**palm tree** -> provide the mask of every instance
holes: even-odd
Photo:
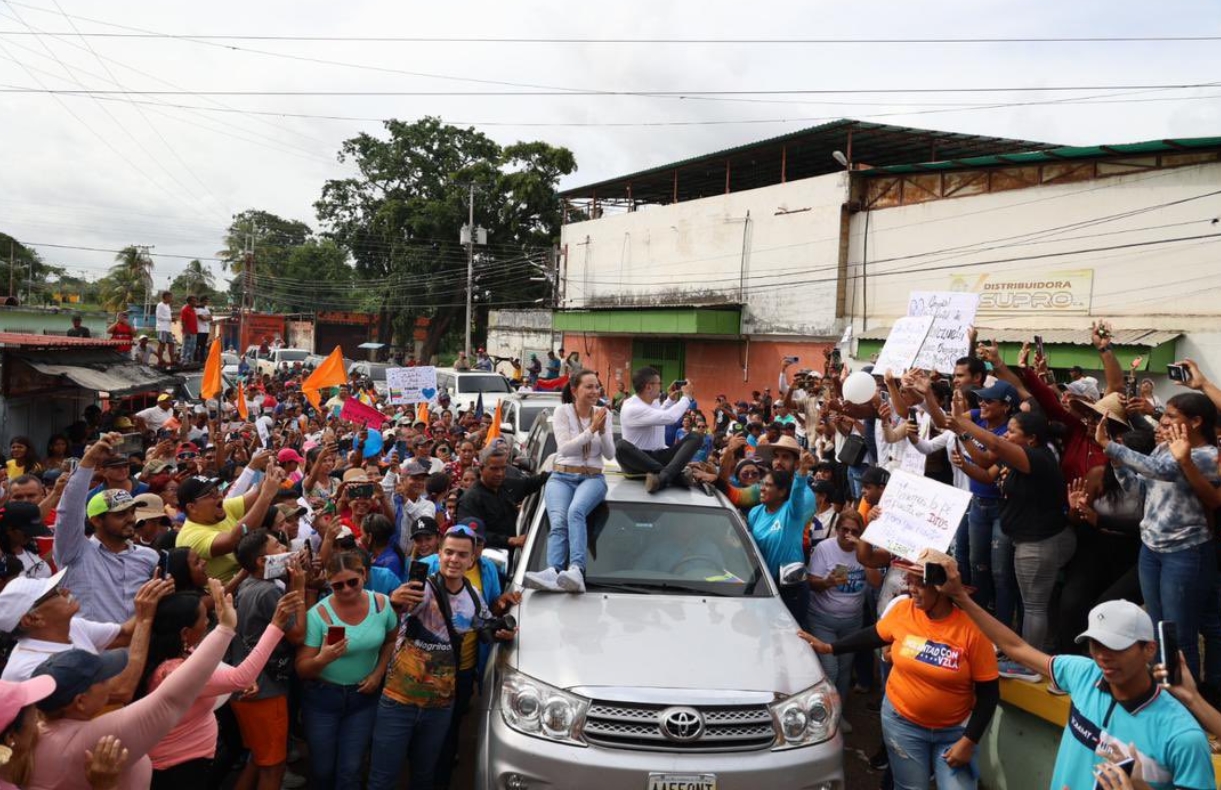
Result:
[[[210,294],[215,290],[213,273],[197,259],[189,262],[182,273],[177,276],[173,282],[170,290],[198,296],[204,294]]]
[[[99,281],[99,295],[102,303],[108,310],[115,311],[127,309],[128,305],[141,300],[147,300],[153,290],[153,261],[143,249],[134,245],[130,245],[116,254],[115,263],[106,277]]]

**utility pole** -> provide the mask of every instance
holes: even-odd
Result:
[[[474,185],[472,181],[469,185],[468,200],[467,253],[466,313],[465,318],[465,336],[464,349],[469,364],[471,357],[471,337],[473,289],[473,252],[475,236],[473,202],[474,192]]]
[[[254,242],[256,227],[252,224],[251,229],[248,235],[244,257],[242,300],[239,310],[239,335],[237,341],[239,353],[244,353],[245,327],[247,314],[253,311],[254,301],[254,282],[253,278],[254,260]]]
[[[8,295],[13,297],[15,266],[15,241],[10,237],[10,274]]]

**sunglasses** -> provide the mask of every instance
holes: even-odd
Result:
[[[351,589],[357,589],[363,584],[363,580],[360,577],[338,581],[333,581],[330,583],[333,590],[341,590],[346,588]]]

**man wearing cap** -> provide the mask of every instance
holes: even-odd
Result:
[[[293,484],[300,482],[304,476],[300,469],[301,466],[304,462],[304,458],[295,450],[286,446],[277,453],[277,461],[283,469],[286,475],[286,480]]]
[[[412,531],[414,525],[424,518],[433,519],[436,513],[435,504],[426,496],[425,487],[430,473],[429,469],[416,458],[412,457],[407,459],[401,466],[398,487],[392,499],[395,512],[394,521],[398,544],[404,556],[413,556]]]
[[[434,444],[433,440],[421,432],[410,441],[410,448],[414,458],[428,469],[429,474],[444,471],[445,465],[442,461],[431,454]]]
[[[135,532],[134,539],[136,544],[155,550],[157,540],[170,529],[171,521],[166,512],[163,499],[156,494],[146,493],[133,498],[136,505],[134,511]]]
[[[283,471],[276,468],[267,473],[260,486],[252,488],[241,496],[224,499],[217,479],[198,476],[191,477],[181,483],[178,492],[178,503],[187,518],[176,539],[176,546],[193,548],[198,555],[206,560],[208,575],[227,583],[238,571],[238,564],[233,554],[241,538],[248,532],[262,524],[283,479]],[[264,470],[269,457],[265,454],[258,454],[248,466],[256,471]]]
[[[71,318],[72,327],[66,331],[66,336],[70,337],[91,338],[91,333],[90,329],[82,325],[82,316],[79,314],[74,314]]]
[[[106,490],[125,490],[134,497],[149,491],[149,486],[142,482],[135,481],[131,476],[131,461],[123,455],[116,454],[105,457],[101,462],[101,470],[102,482],[88,491],[90,498]]]
[[[119,434],[111,433],[103,436],[90,447],[65,486],[57,513],[53,555],[58,567],[68,569],[67,584],[80,600],[85,618],[101,622],[123,622],[133,615],[136,592],[152,576],[158,557],[154,551],[134,544],[134,509],[137,504],[129,492],[119,489],[108,489],[88,498],[88,488],[94,469],[113,452],[113,447],[122,439]],[[95,531],[91,538],[85,535],[86,516]]]
[[[134,416],[138,430],[143,433],[160,431],[174,417],[172,397],[168,394],[162,393],[158,397],[155,405],[138,412]]]
[[[96,654],[108,649],[131,646],[132,660],[140,666],[114,690],[116,701],[126,701],[134,691],[146,656],[152,623],[158,602],[175,590],[172,580],[148,580],[138,591],[133,602],[133,617],[117,622],[93,621],[80,615],[80,603],[63,583],[66,571],[62,570],[46,579],[14,579],[0,594],[0,631],[19,635],[0,677],[3,681],[21,681],[33,675],[35,669],[52,655],[74,649],[84,650]]]
[[[1107,766],[1133,757],[1140,762],[1144,781],[1152,786],[1188,790],[1212,790],[1216,785],[1207,736],[1187,709],[1155,683],[1149,667],[1156,660],[1157,648],[1154,626],[1147,613],[1134,603],[1117,599],[1097,605],[1088,616],[1088,629],[1076,638],[1077,643],[1088,643],[1090,656],[1049,655],[1028,644],[972,600],[965,590],[954,561],[943,559],[948,581],[941,588],[1011,660],[1021,663],[1034,672],[1050,675],[1053,686],[1070,696],[1069,720],[1062,736],[1050,788],[1095,788],[1098,770],[1113,771]],[[1114,783],[1106,787],[1131,786]]]
[[[736,454],[748,445],[747,437],[740,435],[732,436],[723,452],[719,485],[733,504],[745,512],[760,504],[760,486],[758,482],[745,486],[735,486],[729,483],[736,468]],[[757,449],[753,457],[774,470],[796,474],[803,456],[808,456],[808,452],[803,452],[794,437],[783,436],[773,444],[764,444]],[[812,467],[814,463],[813,457],[809,455],[808,466]],[[803,479],[799,477],[794,482],[798,482]]]
[[[27,501],[15,501],[11,500],[0,508],[0,545],[5,553],[13,555],[20,561],[24,569],[22,575],[28,578],[46,578],[52,575],[50,567],[39,555],[35,549],[34,542],[35,538],[51,536],[51,532],[45,525],[41,510],[37,504]]]

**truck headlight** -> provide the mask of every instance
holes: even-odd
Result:
[[[579,732],[589,706],[589,700],[549,685],[514,670],[506,670],[499,693],[500,708],[504,722],[511,728],[521,733],[548,740],[582,746],[586,745]]]
[[[768,705],[779,736],[775,749],[787,749],[819,743],[832,738],[837,731],[841,704],[838,694],[830,684],[824,680],[805,690]]]

